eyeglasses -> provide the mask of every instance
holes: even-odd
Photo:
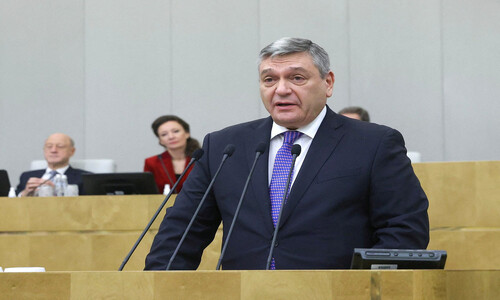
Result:
[[[44,150],[48,150],[53,148],[54,147],[59,150],[61,150],[69,147],[69,145],[57,144],[45,144],[43,148]]]

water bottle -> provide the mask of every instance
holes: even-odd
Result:
[[[61,177],[62,185],[61,183],[62,187],[62,195],[64,196],[68,185],[68,181],[67,176],[63,174]]]
[[[61,174],[57,174],[54,179],[55,192],[56,196],[58,196],[59,197],[64,195],[63,182],[62,176]]]
[[[17,197],[15,188],[14,187],[10,187],[10,189],[8,195],[9,198],[13,198]]]
[[[164,187],[163,193],[164,195],[168,195],[168,194],[170,191],[170,184],[165,184]]]

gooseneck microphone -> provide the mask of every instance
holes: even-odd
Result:
[[[292,157],[292,161],[288,175],[287,181],[285,189],[281,203],[280,211],[279,212],[277,221],[273,235],[271,244],[267,261],[266,266],[266,270],[269,270],[273,254],[275,244],[278,233],[279,227],[284,205],[287,198],[288,193],[292,175],[296,159],[300,155],[301,151],[301,146],[298,144],[293,144],[291,151]]]
[[[174,183],[173,187],[167,195],[157,210],[154,215],[145,228],[138,239],[133,246],[119,267],[118,271],[122,271],[124,267],[139,244],[142,240],[146,233],[152,225],[163,208],[164,207],[174,191],[175,191],[177,186],[185,175],[191,166],[198,160],[202,157],[204,153],[203,149],[199,149],[194,151],[190,161],[175,183]]]
[[[171,265],[176,256],[188,233],[198,214],[214,183],[221,169],[227,158],[231,156],[234,152],[235,146],[229,143],[224,150],[222,159],[219,166],[206,190],[206,191],[195,211],[177,246],[172,255],[167,266],[166,270],[170,270]]]
[[[241,206],[247,190],[248,186],[256,165],[258,159],[262,154],[265,150],[266,144],[261,141],[256,148],[256,152],[254,161],[244,187],[240,198],[231,224],[229,229],[228,234],[221,252],[216,269],[216,270],[220,270],[221,264],[228,244],[232,233],[233,228],[238,217]]]

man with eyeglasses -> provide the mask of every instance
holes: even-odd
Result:
[[[72,168],[69,164],[69,161],[75,152],[74,142],[68,135],[61,133],[54,133],[47,138],[43,148],[44,154],[48,167],[44,169],[28,171],[21,174],[20,181],[16,191],[18,195],[22,197],[34,195],[36,189],[43,184],[53,185],[52,178],[58,174],[62,174],[67,175],[68,183],[78,185],[81,194],[82,188],[82,174],[91,173],[84,170]]]

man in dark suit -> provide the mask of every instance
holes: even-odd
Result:
[[[334,74],[330,71],[328,54],[319,46],[306,39],[282,38],[261,50],[259,70],[261,98],[271,117],[233,126],[207,135],[203,144],[205,154],[195,166],[173,206],[168,210],[146,260],[145,270],[160,270],[165,268],[187,225],[217,169],[227,144],[234,144],[235,151],[222,168],[208,197],[172,264],[171,269],[197,269],[204,248],[211,242],[221,221],[224,225],[224,242],[246,179],[255,156],[256,145],[263,141],[268,146],[258,162],[230,240],[222,264],[223,269],[265,269],[275,226],[280,226],[274,249],[271,269],[336,269],[349,268],[354,248],[384,248],[417,249],[426,248],[429,238],[428,201],[406,155],[403,137],[399,132],[388,127],[355,120],[335,114],[325,103],[333,92]],[[279,225],[276,220],[276,192],[281,196],[275,187],[281,176],[277,171],[284,158],[282,148],[288,143],[301,144],[302,151],[295,164],[290,192],[284,205]]]
[[[82,194],[83,189],[82,174],[91,173],[87,171],[73,168],[69,165],[69,161],[75,152],[74,142],[68,135],[60,133],[54,133],[47,138],[43,148],[44,152],[44,156],[47,162],[48,167],[45,169],[35,170],[23,172],[20,177],[20,182],[16,191],[19,196],[33,196],[37,188],[42,184],[54,185],[51,180],[55,174],[63,174],[67,176],[68,184],[74,184],[78,185],[80,194]]]

